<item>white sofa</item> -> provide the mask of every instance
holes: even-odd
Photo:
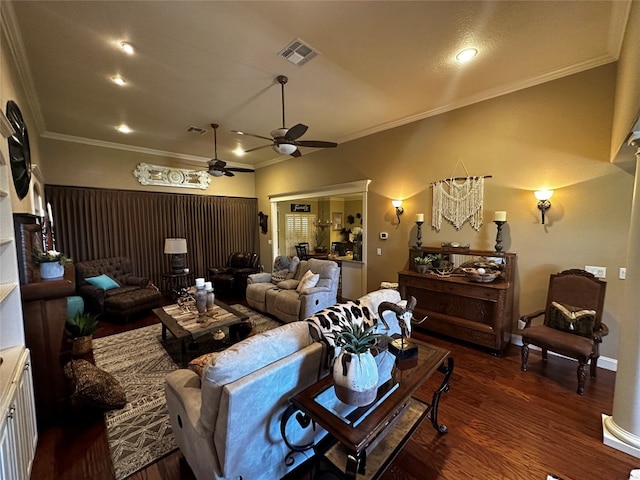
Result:
[[[291,322],[304,319],[325,308],[336,303],[340,271],[338,264],[330,260],[311,259],[300,261],[295,272],[291,273],[290,277],[275,284],[270,273],[261,273],[249,275],[246,293],[247,302],[253,309],[270,314],[284,322]],[[299,292],[297,290],[298,284],[308,270],[320,276],[316,286]]]
[[[280,420],[289,403],[289,398],[313,383],[328,372],[327,349],[323,342],[315,342],[311,339],[309,321],[291,323],[248,338],[224,351],[214,354],[200,376],[190,369],[177,370],[167,376],[165,393],[173,431],[179,447],[198,480],[227,479],[242,480],[272,480],[280,478],[312,455],[313,450],[295,455],[293,464],[285,465],[285,458],[289,452],[280,432]],[[317,441],[326,434],[322,429],[303,429],[293,420],[287,424],[287,437],[291,443],[298,445],[308,443],[313,435]],[[361,303],[377,314],[377,305],[383,301],[400,302],[400,296],[396,290],[380,290],[361,297]],[[385,319],[392,328],[385,333],[396,333],[400,331],[392,312],[385,312]],[[387,352],[381,356],[381,368],[388,369],[391,355]],[[343,403],[334,408],[345,409]],[[390,371],[380,377],[388,378]]]

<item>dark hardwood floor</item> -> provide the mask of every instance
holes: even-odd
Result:
[[[428,480],[499,480],[545,479],[548,473],[566,480],[627,480],[631,469],[639,467],[639,460],[602,444],[601,413],[612,413],[615,373],[599,369],[597,379],[588,378],[584,397],[576,394],[576,363],[551,356],[547,365],[543,364],[537,352],[531,352],[528,373],[521,372],[519,348],[511,345],[501,359],[479,349],[416,331],[415,337],[451,350],[455,365],[450,391],[442,396],[438,420],[448,426],[448,433],[440,436],[427,421],[420,426],[381,479]],[[31,480],[111,480],[114,478],[102,415],[78,416],[64,419],[62,425],[41,430]],[[132,476],[131,480],[195,480],[179,451],[177,451]],[[151,314],[132,323],[118,325],[102,323],[97,336],[103,336],[156,323]],[[441,378],[436,374],[418,390],[416,396],[428,403]],[[302,480],[310,477],[306,474],[300,474]],[[242,302],[228,300],[229,304]]]

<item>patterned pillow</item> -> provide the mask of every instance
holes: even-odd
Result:
[[[86,360],[72,360],[65,365],[64,370],[65,375],[70,384],[72,393],[71,398],[72,405],[76,407],[91,407],[106,410],[119,409],[124,407],[127,401],[124,389],[115,377],[106,371],[102,370]]]
[[[305,273],[303,277],[299,282],[296,289],[297,293],[306,293],[307,290],[314,287],[318,284],[319,278],[319,274],[315,274],[310,270]]]
[[[281,255],[275,258],[272,271],[271,282],[277,285],[279,282],[293,278],[294,275],[300,261],[297,256],[291,256]]]
[[[205,367],[211,363],[213,359],[217,357],[221,352],[211,352],[202,355],[190,361],[187,367],[199,375],[201,378]]]
[[[560,330],[590,338],[593,338],[593,332],[596,312],[593,310],[589,310],[578,307],[552,302],[550,306],[547,321],[547,326]]]

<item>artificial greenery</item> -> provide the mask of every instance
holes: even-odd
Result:
[[[45,263],[56,262],[65,267],[72,263],[72,259],[69,258],[62,253],[55,250],[50,250],[43,252],[35,250],[32,254],[32,259],[35,264],[40,264]]]
[[[442,254],[426,254],[426,255],[414,257],[414,261],[416,264],[427,265],[435,260],[441,260],[442,258]]]
[[[98,321],[96,316],[86,313],[77,312],[73,317],[66,320],[65,326],[65,330],[68,336],[72,338],[77,338],[87,336],[93,334],[98,328]]]
[[[372,348],[376,347],[380,339],[388,338],[387,334],[375,333],[375,326],[367,326],[364,322],[357,324],[341,318],[338,329],[329,334],[333,339],[337,347],[342,347],[345,351],[356,354],[365,353]]]

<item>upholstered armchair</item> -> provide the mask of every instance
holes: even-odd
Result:
[[[521,369],[526,372],[529,354],[529,343],[542,348],[542,360],[547,362],[547,351],[550,350],[578,360],[577,376],[578,380],[577,394],[583,395],[587,373],[587,364],[591,361],[590,369],[592,377],[596,377],[599,348],[602,338],[608,334],[608,328],[602,321],[606,282],[595,278],[592,274],[582,270],[574,269],[551,275],[549,285],[545,309],[520,317],[523,322],[521,356]],[[544,324],[533,326],[531,320],[544,315]]]
[[[229,255],[225,266],[209,268],[209,279],[212,283],[216,293],[228,297],[244,296],[247,283],[247,277],[251,274],[259,272],[259,254],[250,252],[235,252]]]
[[[149,278],[134,275],[130,259],[124,257],[113,257],[104,259],[76,262],[76,282],[78,294],[82,296],[86,309],[92,313],[118,317],[126,320],[133,314],[150,310],[158,306],[161,295],[154,287],[149,288]]]

